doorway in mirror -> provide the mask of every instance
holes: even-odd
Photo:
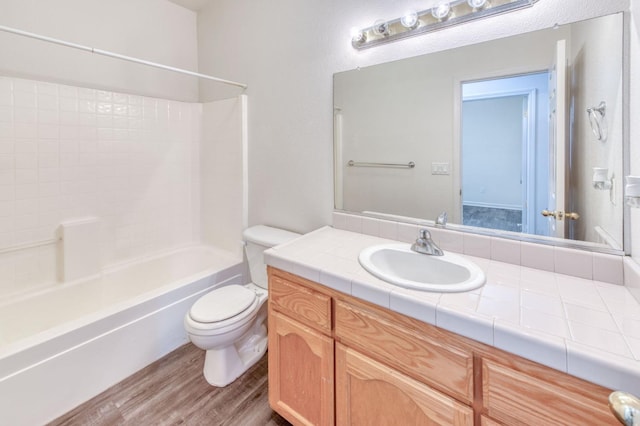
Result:
[[[463,225],[550,236],[548,222],[534,213],[545,208],[547,202],[546,191],[548,187],[549,163],[549,137],[548,104],[549,80],[548,71],[462,83],[461,132],[461,175],[462,189],[460,206]]]

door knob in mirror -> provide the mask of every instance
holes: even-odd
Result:
[[[569,219],[572,220],[577,220],[581,217],[578,213],[574,212],[570,212],[566,213],[562,211],[551,211],[544,209],[546,210],[542,210],[541,214],[546,217],[552,217],[557,220]]]

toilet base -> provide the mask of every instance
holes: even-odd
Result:
[[[231,383],[261,359],[267,349],[267,331],[263,322],[258,322],[241,338],[233,344],[223,348],[207,350],[206,353],[203,372],[205,378],[209,384],[218,387],[224,387]]]

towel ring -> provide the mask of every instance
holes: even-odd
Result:
[[[606,104],[603,100],[597,107],[590,107],[586,109],[589,117],[589,122],[593,133],[599,141],[606,141],[607,137],[607,128],[606,121],[604,120],[606,109]]]

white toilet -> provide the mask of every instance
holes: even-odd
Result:
[[[214,386],[222,387],[228,385],[258,361],[267,350],[267,331],[266,326],[267,310],[266,306],[268,282],[263,256],[264,250],[296,238],[299,234],[262,225],[246,228],[243,234],[246,255],[250,269],[251,283],[244,285],[231,285],[215,289],[198,299],[185,316],[184,325],[192,343],[198,347],[207,351],[204,366],[204,375],[207,382]]]

